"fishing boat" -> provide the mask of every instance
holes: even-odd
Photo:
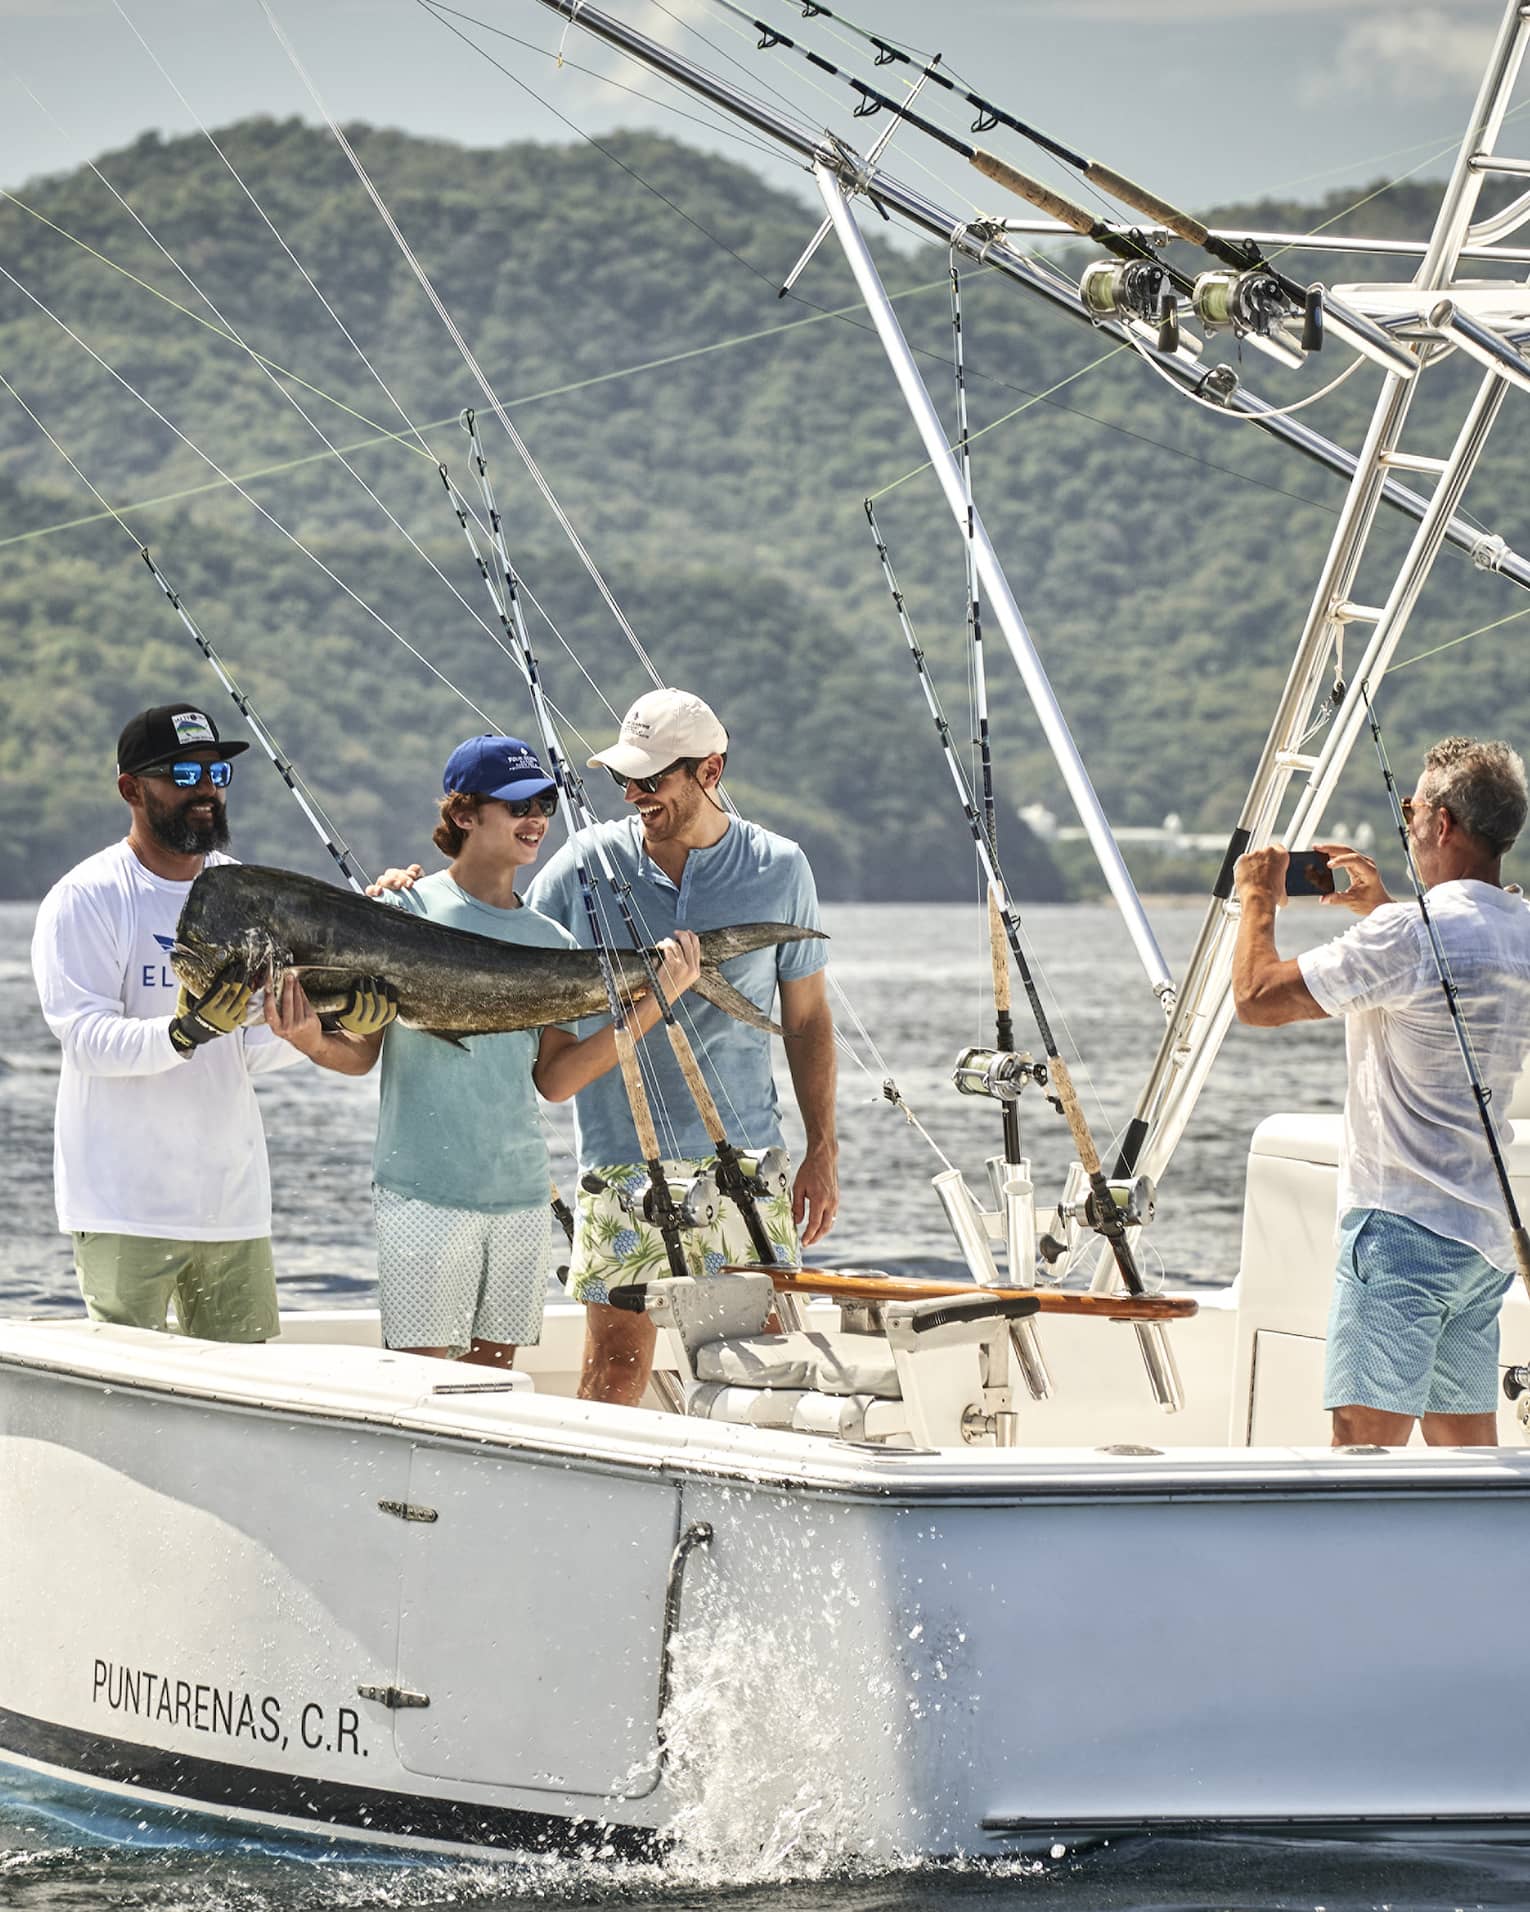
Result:
[[[1248,235],[1217,234],[1080,153],[1069,164],[1215,263],[1190,280],[1140,225],[1098,219],[915,110],[917,92],[954,85],[928,66],[896,97],[877,76],[907,54],[882,42],[869,80],[763,26],[762,52],[810,55],[865,107],[937,136],[1104,254],[1076,280],[1012,245],[1036,220],[965,222],[835,135],[818,135],[583,0],[537,0],[793,153],[813,174],[829,236],[841,247],[950,508],[970,586],[1013,655],[1163,1016],[1164,1039],[1116,1161],[1106,1170],[1028,974],[1020,915],[944,716],[874,513],[869,527],[982,864],[995,953],[995,1043],[958,1059],[956,1088],[992,1101],[1003,1143],[978,1191],[952,1167],[934,1185],[971,1279],[920,1284],[870,1269],[737,1268],[700,1285],[674,1272],[632,1296],[662,1330],[652,1393],[638,1409],[576,1400],[583,1313],[561,1302],[515,1373],[489,1375],[385,1350],[370,1311],[294,1312],[274,1344],[241,1348],[68,1320],[0,1322],[0,1756],[184,1829],[228,1823],[269,1837],[471,1854],[548,1850],[659,1854],[722,1828],[739,1851],[811,1822],[845,1859],[990,1858],[1076,1840],[1183,1828],[1507,1835],[1530,1828],[1530,1782],[1504,1728],[1526,1655],[1508,1626],[1471,1624],[1463,1596],[1516,1582],[1530,1548],[1530,1449],[1507,1397],[1496,1450],[1331,1450],[1320,1390],[1341,1135],[1337,1115],[1271,1114],[1250,1138],[1239,1273],[1228,1290],[1148,1293],[1137,1246],[1230,1018],[1233,862],[1274,834],[1308,847],[1434,560],[1448,547],[1530,589],[1530,561],[1461,515],[1461,499],[1499,410],[1530,382],[1523,298],[1461,284],[1457,272],[1530,221],[1530,194],[1473,223],[1483,180],[1528,170],[1498,147],[1530,20],[1508,5],[1438,217],[1406,285],[1296,286]],[[1171,975],[975,502],[965,429],[953,450],[856,219],[870,203],[1135,351],[1197,403],[1236,412],[1348,477],[1348,492],[1268,737],[1186,972]],[[1197,330],[1228,335],[1277,368],[1340,346],[1382,385],[1360,449],[1333,447],[1203,360]],[[478,517],[453,495],[545,739],[556,740],[490,491]],[[1402,444],[1419,383],[1465,356],[1482,374],[1452,446]],[[1018,1147],[1017,1105],[1055,1096],[1078,1151],[1066,1187],[1040,1195]],[[1353,585],[1380,521],[1413,527],[1385,599],[1359,603]],[[297,795],[300,780],[172,589],[165,594]],[[1504,1166],[1513,1191],[1530,1189],[1530,1083],[1520,1084]],[[1012,977],[1037,1015],[1040,1057],[1016,1046]],[[1506,1303],[1505,1350],[1530,1346],[1530,1297]],[[957,86],[984,125],[1034,137],[1014,116]],[[1348,629],[1364,654],[1330,694],[1336,636]],[[464,341],[484,405],[519,442]]]

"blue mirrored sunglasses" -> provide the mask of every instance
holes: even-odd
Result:
[[[167,777],[179,788],[195,788],[205,772],[215,788],[226,788],[231,781],[233,765],[229,760],[217,760],[210,762],[188,760],[149,767],[137,773],[142,776]]]

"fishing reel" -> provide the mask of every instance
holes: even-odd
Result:
[[[1254,337],[1280,349],[1283,356],[1291,350],[1288,342],[1279,336],[1283,327],[1300,317],[1302,354],[1320,349],[1323,338],[1321,291],[1314,286],[1300,302],[1293,297],[1293,289],[1266,268],[1245,269],[1225,269],[1205,271],[1195,278],[1191,300],[1194,313],[1208,332],[1232,330],[1239,338]]]
[[[622,1190],[591,1170],[582,1177],[581,1188],[585,1193],[609,1204],[630,1221],[641,1220],[656,1228],[671,1220],[682,1229],[706,1229],[717,1222],[721,1200],[715,1174],[706,1170],[688,1178],[666,1178],[670,1215],[662,1218],[656,1211],[655,1189],[646,1183],[640,1195]]]
[[[757,1199],[766,1195],[783,1193],[789,1186],[789,1162],[785,1151],[778,1147],[756,1150],[735,1150],[733,1162],[741,1179],[748,1184]],[[715,1176],[719,1183],[725,1182],[724,1167],[720,1164]]]
[[[1105,1210],[1081,1165],[1076,1162],[1070,1166],[1064,1189],[1047,1231],[1040,1236],[1038,1247],[1043,1260],[1053,1267],[1053,1279],[1058,1277],[1057,1263],[1071,1264],[1085,1235],[1099,1232],[1103,1223],[1120,1224],[1129,1228],[1147,1226],[1156,1213],[1156,1184],[1150,1175],[1113,1179],[1106,1184],[1111,1211]]]
[[[1048,1080],[1047,1067],[1026,1054],[971,1046],[960,1053],[952,1075],[953,1086],[963,1095],[982,1096],[1004,1102],[1016,1102],[1029,1081],[1044,1089]]]
[[[1105,258],[1087,266],[1079,280],[1079,296],[1093,319],[1131,319],[1158,328],[1159,350],[1172,353],[1180,344],[1177,301],[1166,266],[1152,259],[1119,261]]]

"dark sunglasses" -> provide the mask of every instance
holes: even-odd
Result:
[[[169,779],[179,788],[196,788],[205,772],[214,788],[225,788],[231,783],[233,763],[224,759],[206,762],[188,760],[149,767],[136,774]]]
[[[551,818],[557,811],[559,798],[556,792],[545,792],[533,798],[517,800],[499,799],[513,818],[522,819],[533,813],[539,814],[545,818]]]
[[[655,794],[662,783],[677,770],[692,764],[694,760],[682,757],[659,772],[645,777],[628,776],[607,765],[608,773],[619,788],[624,791],[630,785],[647,794]]]

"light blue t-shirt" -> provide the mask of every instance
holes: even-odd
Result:
[[[631,908],[644,942],[654,944],[683,927],[697,932],[751,922],[789,923],[807,929],[821,928],[816,891],[807,859],[797,844],[737,817],[715,845],[689,851],[678,888],[644,850],[639,819],[635,815],[580,833],[607,940],[616,948],[632,946],[592,845],[597,837],[616,868],[632,885]],[[781,1145],[780,1107],[771,1070],[771,1038],[715,1008],[692,990],[676,1009],[711,1087],[730,1141],[758,1149]],[[698,1159],[712,1147],[663,1031],[656,1028],[637,1045],[664,1155]],[[580,1167],[637,1162],[641,1157],[619,1070],[611,1070],[575,1097],[576,1137]],[[778,982],[808,977],[828,964],[824,942],[801,941],[757,951],[724,964],[723,977],[770,1015]],[[593,946],[572,849],[565,843],[538,874],[527,894],[530,904],[565,928],[586,948]],[[597,1017],[580,1024],[581,1035],[601,1026]]]
[[[386,1032],[381,1055],[381,1096],[373,1175],[379,1187],[439,1206],[495,1213],[544,1205],[549,1200],[549,1158],[540,1127],[531,1073],[541,1036],[537,1029],[466,1037],[463,1048],[395,1022]],[[512,943],[559,948],[573,947],[573,939],[549,918],[524,905],[508,911],[480,902],[442,870],[420,880],[411,891],[392,892],[386,900],[443,924]]]

